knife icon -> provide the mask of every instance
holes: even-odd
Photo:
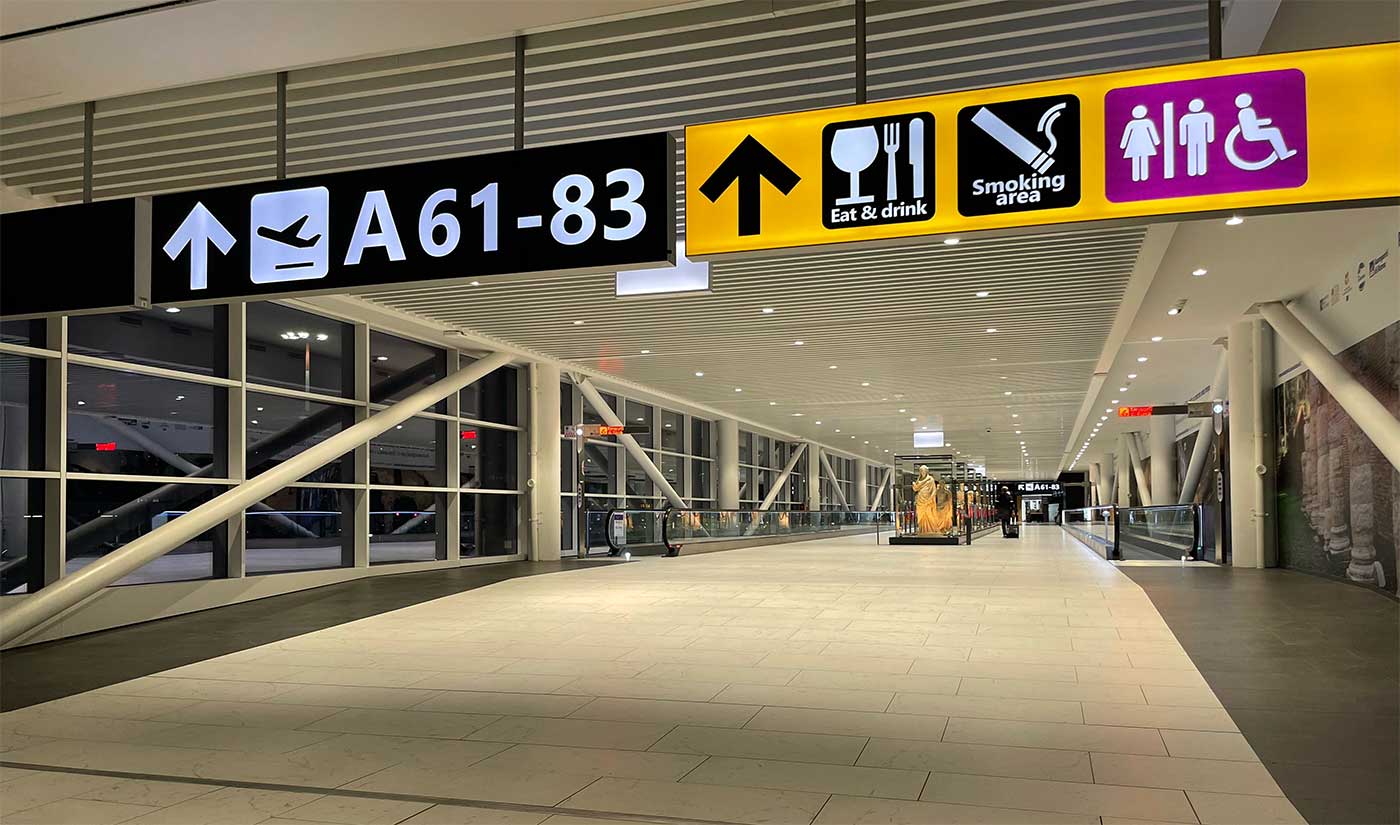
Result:
[[[909,162],[912,168],[913,186],[912,196],[917,199],[924,197],[924,141],[923,122],[921,118],[916,117],[909,122]]]

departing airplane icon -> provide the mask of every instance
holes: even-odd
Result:
[[[309,248],[315,246],[321,235],[317,233],[303,239],[300,235],[310,215],[304,215],[280,231],[266,226],[258,226],[256,235],[297,248]]]

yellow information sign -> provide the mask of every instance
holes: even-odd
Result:
[[[1202,62],[686,127],[686,255],[694,256],[1046,225],[1327,204],[1381,202],[1400,198],[1400,44],[1383,44]]]

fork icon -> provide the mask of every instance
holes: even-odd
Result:
[[[887,157],[887,188],[886,201],[894,201],[898,199],[898,187],[896,167],[896,156],[900,148],[900,139],[901,127],[898,122],[885,124],[883,130],[883,148]]]

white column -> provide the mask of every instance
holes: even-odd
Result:
[[[807,510],[812,511],[822,511],[821,481],[822,477],[822,448],[817,443],[809,443],[807,454]]]
[[[1157,505],[1172,504],[1177,498],[1177,464],[1175,450],[1175,417],[1166,415],[1158,416],[1153,415],[1149,422],[1149,433],[1150,481],[1153,503]]]
[[[1271,514],[1275,497],[1275,469],[1273,459],[1273,400],[1274,384],[1273,347],[1269,328],[1261,317],[1236,322],[1230,326],[1228,378],[1231,406],[1229,419],[1230,435],[1230,529],[1233,566],[1254,568],[1273,566],[1276,562],[1276,538]]]
[[[718,510],[739,510],[739,482],[740,472],[738,456],[739,438],[738,422],[731,419],[720,419],[715,422],[716,440],[716,493]]]
[[[1107,453],[1100,467],[1098,495],[1098,506],[1111,506],[1115,503],[1114,498],[1114,484],[1116,476],[1116,459],[1114,453]]]
[[[528,439],[530,444],[528,499],[530,514],[529,558],[533,561],[552,561],[561,558],[561,437],[563,423],[560,412],[561,400],[560,370],[556,365],[532,362],[529,367],[530,411]]]
[[[1182,481],[1177,502],[1181,504],[1191,503],[1199,483],[1211,445],[1215,437],[1214,418],[1206,418],[1198,425],[1197,436],[1187,469],[1186,477]],[[1211,401],[1224,400],[1228,395],[1226,383],[1228,368],[1228,352],[1221,351],[1211,387]]]
[[[869,465],[867,459],[857,458],[854,463],[855,467],[855,500],[854,509],[861,512],[868,511],[869,507],[868,469]]]
[[[1101,464],[1094,462],[1088,466],[1088,479],[1089,485],[1086,491],[1086,507],[1098,506],[1098,494],[1101,484]]]
[[[1137,483],[1139,494],[1139,500],[1142,506],[1153,506],[1150,483],[1142,462],[1139,432],[1128,433],[1125,441],[1132,471]]]
[[[1117,481],[1117,497],[1116,504],[1120,507],[1131,507],[1131,469],[1128,442],[1130,436],[1127,432],[1119,435],[1119,443],[1116,457],[1117,463],[1115,474]]]

